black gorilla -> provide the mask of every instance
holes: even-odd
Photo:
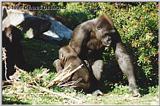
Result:
[[[103,70],[103,62],[101,56],[105,48],[113,47],[114,49],[116,58],[121,69],[123,73],[127,76],[130,88],[133,93],[133,96],[140,96],[136,83],[135,78],[133,66],[131,59],[122,43],[121,37],[120,36],[118,32],[114,26],[113,23],[110,18],[109,18],[105,15],[101,15],[101,16],[95,19],[89,20],[79,25],[74,29],[72,37],[70,42],[69,43],[70,46],[72,47],[82,60],[87,60],[91,66],[91,68],[96,79],[99,80],[101,76],[101,74]]]

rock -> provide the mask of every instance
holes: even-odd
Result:
[[[22,32],[26,33],[27,37],[31,38],[35,37],[33,38],[39,38],[39,36],[40,36],[45,32],[49,30],[51,26],[51,22],[48,22],[50,21],[43,18],[34,16],[26,16],[24,21],[20,24],[21,29],[22,27]],[[28,32],[29,31],[28,35],[26,32]],[[32,34],[34,35],[31,35]]]
[[[3,9],[2,15],[3,13],[2,27],[2,31],[6,28],[10,26],[10,25],[15,26],[16,26],[22,23],[25,19],[26,18],[33,15],[30,14],[32,13],[26,14],[25,12],[17,10],[9,9],[8,9],[5,7],[1,8]]]
[[[63,25],[62,23],[47,15],[46,15],[42,16],[42,17],[50,21],[52,24],[50,28],[47,32],[43,33],[44,34],[54,38],[57,40],[67,39],[68,41],[70,39],[72,34],[72,30]]]
[[[52,41],[52,39],[54,43],[54,40],[60,41],[64,39],[67,40],[69,40],[70,39],[72,34],[72,30],[63,25],[62,23],[56,20],[50,16],[46,15],[40,16],[42,17],[36,16],[34,16],[30,13],[26,13],[20,10],[8,10],[4,9],[3,13],[2,30],[3,30],[11,25],[13,26],[17,26],[19,25],[23,33],[26,33],[26,36],[29,38],[39,38],[43,39],[47,41],[47,40]]]

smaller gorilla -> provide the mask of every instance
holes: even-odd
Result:
[[[74,50],[68,45],[69,46],[65,46],[61,48],[60,47],[59,54],[59,59],[55,60],[54,63],[53,63],[57,71],[57,72],[61,71],[65,68],[70,64],[71,64],[71,65],[70,69],[72,70],[76,68],[82,64],[86,64],[87,64],[87,61],[85,61],[85,63],[79,58]],[[82,80],[74,85],[75,87],[76,85],[75,89],[79,90],[83,89],[81,90],[87,91],[90,87],[90,75],[88,70],[86,66],[84,65],[82,67],[82,68],[77,71],[73,74],[69,80],[72,81],[77,81],[79,78],[82,79]]]

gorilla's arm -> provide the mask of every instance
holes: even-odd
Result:
[[[71,40],[70,39],[69,45],[74,49],[77,54],[80,54],[82,47],[87,41],[88,40],[90,36],[90,32],[92,31],[95,26],[93,22],[95,22],[93,20],[89,20],[79,25],[74,29]]]
[[[103,67],[104,63],[103,65],[103,60],[97,60],[93,63],[92,68],[93,74],[97,80],[100,80],[102,75],[101,75],[103,71]]]
[[[140,96],[139,91],[138,91],[136,82],[134,73],[134,69],[132,61],[130,57],[122,43],[120,36],[117,30],[115,28],[116,32],[112,37],[112,38],[114,44],[112,45],[115,51],[115,55],[118,62],[119,66],[122,71],[127,77],[130,89],[132,92],[134,97],[135,96]]]
[[[115,54],[116,58],[121,69],[123,73],[127,76],[129,84],[130,89],[133,93],[133,96],[140,96],[139,91],[138,93],[137,85],[135,79],[134,70],[131,58],[130,57],[126,51],[126,50],[122,44],[123,43],[117,43],[116,45]]]
[[[63,69],[60,59],[56,59],[53,63],[53,65],[56,69],[57,72],[63,71],[61,70]]]

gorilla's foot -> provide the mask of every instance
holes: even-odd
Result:
[[[132,91],[132,96],[135,97],[141,97],[141,95],[137,89]]]

